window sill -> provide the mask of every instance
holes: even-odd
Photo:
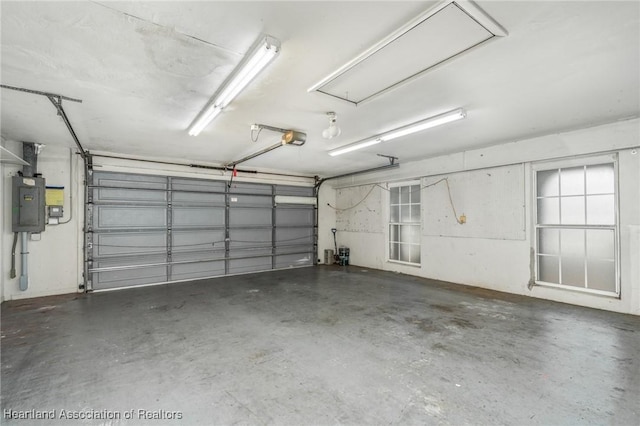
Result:
[[[567,291],[571,292],[580,293],[593,296],[605,297],[613,299],[621,299],[620,293],[610,292],[569,286],[539,281],[535,281],[535,286],[540,287],[546,288],[550,288]]]
[[[388,259],[387,262],[390,263],[397,264],[414,267],[418,268],[422,267],[420,263],[414,263],[401,261]]]

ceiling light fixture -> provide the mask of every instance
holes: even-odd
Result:
[[[327,139],[331,139],[340,135],[342,130],[337,126],[336,122],[337,118],[337,114],[334,112],[326,112],[329,120],[329,127],[323,130],[322,134],[323,138]]]
[[[198,115],[189,127],[189,135],[196,136],[252,81],[278,54],[280,50],[280,42],[276,39],[270,36],[266,36],[258,40],[250,52],[232,74],[215,94],[213,98]]]
[[[455,110],[425,119],[384,133],[376,136],[372,137],[329,151],[329,155],[334,156],[340,155],[380,143],[398,138],[434,127],[467,117],[464,109],[460,108]]]
[[[493,40],[506,36],[508,32],[471,0],[443,0],[415,17],[310,87],[307,92],[318,92],[357,105],[415,79],[427,72]]]

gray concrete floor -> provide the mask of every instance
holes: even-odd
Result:
[[[640,424],[640,318],[354,267],[346,268],[324,266],[95,294],[60,296],[2,304],[2,410],[56,410],[57,421],[0,420],[4,424],[74,424],[59,418],[62,409],[73,414],[110,411],[123,417],[118,421],[92,420],[81,424],[454,424],[562,425],[567,424]],[[166,419],[142,421],[137,416],[141,408]],[[180,411],[181,420],[168,420],[172,411]],[[133,421],[124,421],[124,413],[134,410]]]

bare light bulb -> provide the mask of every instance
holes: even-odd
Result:
[[[322,134],[323,138],[327,139],[331,139],[340,135],[341,133],[341,129],[334,124],[331,124],[328,129],[324,129]]]
[[[336,124],[337,116],[335,112],[328,112],[327,115],[329,119],[329,127],[323,130],[322,134],[323,138],[327,139],[331,139],[340,135],[342,130]]]

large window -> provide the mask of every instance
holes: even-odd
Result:
[[[390,213],[389,236],[389,260],[417,265],[420,264],[421,247],[420,242],[421,206],[420,204],[421,200],[420,195],[421,189],[419,181],[390,186]]]
[[[617,267],[616,169],[614,162],[602,163],[541,170],[536,171],[536,237],[537,283],[558,286],[596,293],[615,295],[619,294]]]

